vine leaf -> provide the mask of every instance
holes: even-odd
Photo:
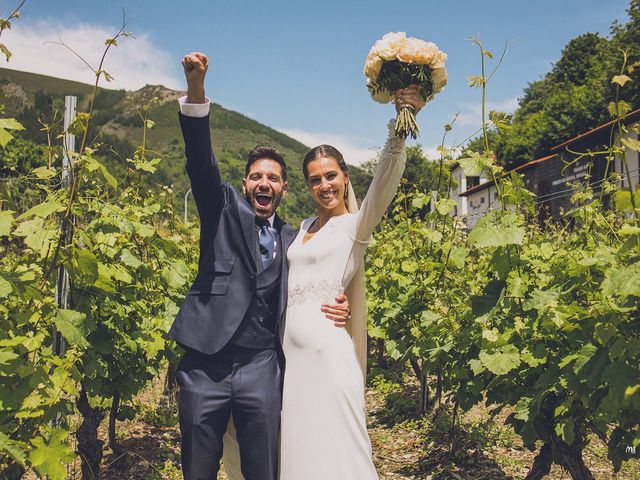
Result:
[[[13,223],[13,215],[14,211],[6,210],[4,211],[0,211],[0,237],[5,236],[9,236],[10,234],[11,227]]]
[[[24,130],[24,128],[16,119],[10,118],[4,118],[0,120],[0,146],[4,147],[13,139],[13,135],[9,133],[9,130],[14,130],[18,131],[20,130]]]
[[[479,220],[469,236],[469,242],[479,248],[494,247],[499,247],[513,244],[522,245],[526,232],[526,230],[521,226],[517,215],[511,212],[507,212],[500,210],[492,210]]]
[[[84,321],[87,316],[83,313],[74,310],[62,309],[58,309],[55,319],[55,323],[56,327],[70,344],[86,348],[90,345],[85,337],[85,328]]]
[[[602,285],[602,292],[607,297],[614,296],[624,298],[631,296],[640,297],[640,262],[629,266],[616,266],[608,269],[606,273],[606,277]]]
[[[0,452],[6,452],[17,462],[21,465],[25,466],[26,459],[26,455],[24,451],[24,444],[21,442],[15,441],[11,439],[5,434],[2,432],[0,432]]]
[[[611,82],[617,84],[622,87],[628,82],[632,80],[631,79],[630,77],[626,75],[615,75],[614,77],[613,75]]]
[[[488,353],[484,351],[480,351],[479,358],[482,363],[488,370],[497,375],[503,375],[518,367],[521,362],[519,351],[514,345],[507,345],[492,353]]]
[[[30,452],[30,458],[31,462],[42,476],[45,476],[51,480],[64,480],[66,473],[65,465],[74,459],[74,454],[65,442],[68,432],[58,428],[52,430],[48,443],[41,437],[34,438],[31,442],[35,448]]]

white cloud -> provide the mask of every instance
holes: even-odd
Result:
[[[65,47],[47,42],[58,42],[62,40],[86,60],[93,68],[97,68],[107,39],[113,37],[119,27],[82,23],[67,25],[55,20],[51,19],[34,22],[16,22],[3,38],[3,42],[13,52],[10,62],[3,64],[8,68],[90,83],[95,81],[95,75],[84,63]],[[117,46],[109,49],[103,69],[113,76],[114,80],[107,83],[102,77],[100,86],[110,88],[136,90],[147,84],[161,84],[174,89],[184,88],[183,83],[176,75],[175,60],[171,55],[155,46],[151,36],[143,33],[135,38],[120,38]]]
[[[482,105],[480,104],[473,105],[469,104],[464,104],[461,109],[458,119],[456,121],[456,126],[462,127],[475,126],[481,128]],[[495,110],[511,114],[518,108],[518,97],[514,97],[495,102],[487,102],[486,109],[487,116],[489,111]]]
[[[321,144],[328,144],[333,146],[340,151],[348,164],[359,166],[377,156],[378,147],[365,147],[353,141],[351,137],[342,134],[332,133],[321,133],[304,131],[299,129],[279,129],[280,131],[310,147],[314,147]]]

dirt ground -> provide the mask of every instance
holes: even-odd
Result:
[[[366,394],[369,433],[371,438],[375,465],[381,480],[491,480],[524,479],[536,454],[525,449],[515,432],[504,424],[505,414],[491,421],[485,407],[477,406],[462,417],[456,436],[457,450],[451,452],[451,439],[448,434],[451,417],[444,409],[438,414],[419,415],[415,407],[417,395],[416,386],[400,387],[396,385],[391,388],[368,388]],[[103,461],[101,478],[111,480],[182,480],[179,467],[180,451],[180,437],[175,404],[170,401],[168,405],[160,402],[161,385],[154,385],[136,401],[140,413],[135,420],[120,422],[117,429],[121,453],[117,456],[106,446]],[[585,462],[597,479],[640,480],[640,459],[626,462],[620,472],[614,473],[606,457],[606,446],[595,437],[584,453]],[[570,475],[554,465],[548,479],[553,480],[570,480]],[[69,466],[68,479],[80,480],[79,462]],[[104,421],[100,432],[103,439],[107,438],[106,425]],[[217,478],[227,479],[223,469]],[[26,478],[35,478],[31,473]]]

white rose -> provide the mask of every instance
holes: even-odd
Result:
[[[366,60],[364,70],[364,75],[373,80],[377,79],[379,73],[383,64],[383,60],[374,52],[370,52]]]
[[[431,76],[433,83],[433,93],[437,93],[443,90],[443,89],[447,83],[448,79],[446,68],[442,68],[436,68],[431,71]]]
[[[436,47],[437,52],[434,56],[432,60],[429,64],[433,69],[437,69],[444,68],[446,60],[447,60],[447,54],[441,51]]]
[[[397,55],[401,50],[406,39],[406,35],[405,32],[389,32],[374,44],[373,49],[383,60],[395,60]]]
[[[426,42],[417,38],[409,37],[405,41],[400,52],[398,52],[397,59],[406,63],[425,64],[429,63],[431,59],[429,48],[429,44]]]

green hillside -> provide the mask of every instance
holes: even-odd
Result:
[[[158,86],[148,85],[136,91],[100,89],[96,98],[93,121],[89,136],[111,170],[122,176],[127,172],[127,158],[131,158],[143,135],[141,113],[144,105],[157,98],[149,113],[149,117],[156,125],[148,132],[147,145],[149,156],[161,158],[155,178],[160,183],[174,186],[176,207],[182,208],[183,197],[189,186],[184,169],[183,142],[177,118],[177,98],[185,93]],[[294,224],[314,213],[313,204],[308,194],[301,170],[302,159],[309,147],[288,136],[239,113],[214,104],[212,109],[211,123],[214,148],[224,178],[238,188],[241,184],[247,152],[259,144],[270,144],[281,151],[288,165],[290,191],[279,211],[284,218]],[[0,68],[0,101],[5,107],[4,116],[15,117],[27,128],[22,137],[39,144],[46,144],[47,138],[41,123],[59,123],[54,133],[60,133],[65,94],[78,96],[78,111],[87,111],[93,86],[82,83],[36,74]],[[364,173],[355,167],[352,175],[361,177]],[[354,178],[356,186],[364,183]]]

